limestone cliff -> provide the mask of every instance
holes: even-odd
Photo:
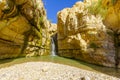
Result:
[[[57,33],[57,24],[53,23],[50,24],[49,32],[50,36],[55,35],[53,34]]]
[[[115,44],[116,44],[114,40],[114,31],[109,28],[108,26],[103,24],[103,19],[100,14],[93,14],[89,12],[88,7],[89,6],[91,5],[91,1],[95,1],[97,2],[99,0],[94,0],[88,1],[90,0],[86,0],[83,2],[78,2],[71,8],[66,8],[59,12],[58,13],[58,25],[57,23],[58,31],[58,54],[61,56],[78,59],[88,62],[96,64],[101,65],[112,67],[115,67],[116,62],[115,58],[116,54],[116,49]],[[104,21],[107,21],[104,23],[108,24],[112,22],[109,21],[108,14]],[[112,16],[111,19],[112,21]],[[118,5],[117,3],[116,5]]]
[[[108,27],[115,31],[119,31],[120,29],[120,24],[119,26],[120,20],[120,7],[119,3],[120,5],[120,0],[104,0],[103,3],[103,5],[108,7],[108,9],[106,17],[104,21],[104,24]],[[113,1],[115,2],[110,2]]]
[[[103,0],[102,5],[108,8],[106,16],[104,20],[103,21],[104,23],[107,27],[108,28],[112,30],[113,31],[114,39],[115,45],[114,43],[115,49],[115,62],[116,60],[115,66],[116,64],[119,68],[120,66],[120,24],[119,26],[120,20],[120,7],[119,3],[120,5],[120,0]]]
[[[47,22],[46,14],[42,1],[43,0],[1,0],[0,3],[0,59],[6,58],[10,58],[19,56],[24,54],[25,52],[26,47],[29,47],[32,48],[30,46],[34,47],[35,46],[39,46],[39,48],[44,45],[45,46],[47,46],[46,40],[48,36],[47,31],[49,24],[48,20]],[[35,45],[28,44],[28,42],[28,40],[30,44],[30,42],[34,42],[36,39],[36,41],[41,40],[41,41],[42,44],[36,45]]]

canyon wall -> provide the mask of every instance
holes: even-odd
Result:
[[[47,19],[46,14],[42,0],[1,0],[0,3],[0,59],[16,57],[18,56],[25,55],[23,56],[30,54],[30,51],[34,51],[37,48],[38,51],[43,50],[41,48],[41,45],[43,48],[47,46],[49,46],[47,42],[48,38],[48,30],[47,32],[49,25],[49,21]],[[41,43],[35,43],[35,41],[41,41]],[[39,53],[42,54],[43,51],[42,51]],[[24,49],[28,48],[27,49],[27,50]],[[44,52],[46,50],[45,48]]]
[[[99,14],[93,14],[89,12],[88,7],[93,4],[92,3],[91,1],[97,1],[99,0],[94,0],[88,1],[90,0],[86,0],[83,2],[78,2],[71,8],[66,8],[61,11],[58,12],[58,21],[57,25],[58,29],[58,55],[66,57],[73,58],[96,64],[106,66],[113,67],[118,66],[116,67],[120,67],[119,65],[118,65],[120,58],[119,60],[118,54],[118,52],[116,56],[116,49],[115,44],[119,45],[116,43],[115,38],[114,32],[116,32],[112,29],[118,28],[120,27],[119,25],[114,27],[114,24],[116,24],[116,20],[115,22],[113,20],[113,27],[115,28],[111,29],[108,25],[109,23],[112,24],[112,19],[113,18],[110,12],[108,8],[112,7],[105,4],[107,3],[104,1],[101,2],[104,3],[104,6],[107,7],[108,11],[107,10],[107,15],[104,20],[103,17]],[[114,6],[118,5],[119,1],[112,5]],[[111,19],[110,21],[109,17],[111,18]],[[119,50],[118,48],[117,46],[117,50]],[[116,57],[117,55],[117,59],[116,61]],[[107,1],[110,2],[110,0]],[[116,17],[114,18],[116,19]],[[117,41],[119,41],[118,39]],[[116,62],[117,60],[118,62]],[[111,17],[110,16],[111,15]]]

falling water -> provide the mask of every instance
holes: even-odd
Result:
[[[51,54],[52,56],[56,56],[56,51],[54,38],[52,36],[51,39]]]

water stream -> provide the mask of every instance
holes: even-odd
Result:
[[[54,37],[51,37],[51,56],[56,56],[56,51],[55,44]]]
[[[58,51],[58,47],[57,43],[58,45],[57,40],[57,33],[51,36],[51,56],[56,56]]]

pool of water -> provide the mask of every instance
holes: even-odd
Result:
[[[39,57],[32,57],[26,58],[24,57],[20,58],[10,59],[0,60],[0,68],[7,67],[17,64],[28,62],[34,62],[32,61],[36,62],[40,61],[51,62],[63,64],[72,66],[87,70],[96,72],[101,73],[102,73],[112,76],[120,78],[120,69],[116,70],[117,69],[105,67],[91,64],[81,61],[70,59],[57,56],[41,56]]]

